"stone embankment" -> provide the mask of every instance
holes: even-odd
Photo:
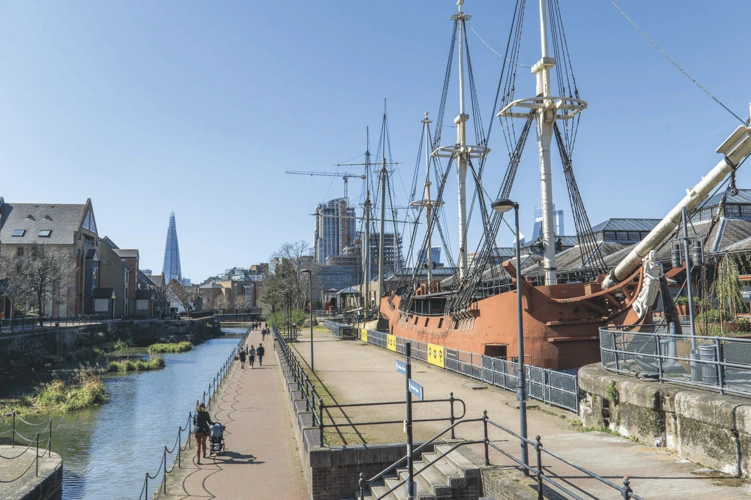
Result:
[[[0,498],[19,500],[51,500],[61,498],[62,491],[63,471],[62,458],[56,453],[40,449],[38,468],[34,456],[37,451],[35,447],[30,447],[24,451],[21,446],[0,445],[0,457],[16,457],[12,459],[0,458]]]

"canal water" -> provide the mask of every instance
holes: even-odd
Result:
[[[137,499],[142,490],[145,473],[155,474],[159,467],[164,447],[172,448],[176,440],[178,427],[187,425],[188,413],[194,411],[196,400],[200,399],[221,366],[246,332],[245,328],[225,329],[226,337],[209,340],[186,353],[164,355],[166,366],[163,370],[104,377],[104,383],[110,400],[100,407],[53,419],[53,451],[61,455],[64,462],[63,500],[126,499]],[[149,480],[149,492],[150,496],[160,482]],[[176,455],[168,456],[168,468]]]

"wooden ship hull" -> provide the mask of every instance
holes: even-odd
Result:
[[[599,283],[580,283],[549,286],[533,286],[525,281],[522,285],[522,315],[526,361],[536,366],[560,370],[575,368],[600,361],[599,328],[608,325],[631,325],[651,322],[651,310],[640,319],[631,307],[641,288],[643,271],[639,268],[629,278],[603,291]],[[413,311],[400,310],[401,296],[394,294],[382,297],[380,310],[382,318],[388,319],[390,334],[400,337],[484,355],[510,357],[518,352],[517,337],[517,301],[516,290],[510,290],[475,302],[460,320],[427,310],[441,310],[441,294],[415,296]]]

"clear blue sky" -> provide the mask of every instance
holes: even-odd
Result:
[[[377,133],[384,99],[388,97],[393,155],[406,185],[412,177],[423,112],[437,113],[455,7],[454,0],[208,2],[164,1],[47,2],[9,1],[0,3],[0,195],[10,202],[82,203],[91,197],[101,235],[108,235],[122,247],[141,249],[141,266],[161,270],[169,213],[175,210],[184,273],[196,282],[234,265],[247,266],[264,260],[285,241],[312,240],[314,205],[341,194],[341,180],[284,175],[285,169],[322,170],[363,153],[365,126]],[[574,160],[579,184],[593,224],[610,217],[661,217],[719,159],[714,150],[738,123],[679,73],[620,16],[607,0],[560,0],[580,93],[590,103],[582,121]],[[747,0],[620,0],[619,5],[679,62],[739,115],[748,116],[749,76],[747,29],[751,5]],[[509,0],[467,0],[464,8],[477,32],[499,52],[503,52],[513,2]],[[469,32],[484,121],[487,125],[502,61]],[[531,141],[513,193],[523,206],[523,232],[531,233],[532,207],[540,202],[535,146]],[[530,1],[521,63],[532,64],[540,57],[536,2]],[[494,193],[505,168],[506,151],[496,126],[485,185]],[[573,228],[559,164],[553,171],[557,207],[566,210],[569,234]],[[516,95],[534,94],[534,78],[522,68]],[[446,113],[448,125],[457,113],[453,96]],[[739,187],[751,187],[751,174],[739,174]],[[499,236],[499,245],[511,244],[508,230]],[[352,180],[350,193],[359,194],[359,181]],[[452,231],[455,210],[447,205]],[[470,251],[480,231],[472,229]],[[452,139],[453,129],[445,128],[444,137]],[[445,198],[454,201],[454,187]]]

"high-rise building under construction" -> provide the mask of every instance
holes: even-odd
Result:
[[[163,271],[165,283],[168,283],[174,279],[182,284],[182,278],[179,249],[174,211],[170,215],[170,217],[164,258]]]
[[[349,207],[345,198],[339,198],[320,204],[316,207],[315,230],[314,236],[315,258],[318,263],[325,264],[329,256],[337,256],[343,254],[344,248],[351,245],[355,237],[355,208]]]

